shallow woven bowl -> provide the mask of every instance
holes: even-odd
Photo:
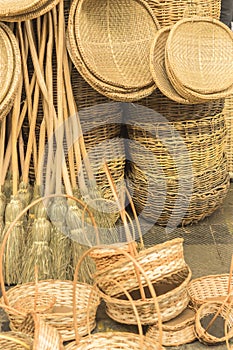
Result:
[[[233,75],[233,66],[232,62],[233,52],[233,34],[230,29],[218,20],[201,17],[193,17],[178,21],[172,28],[167,39],[166,48],[166,58],[169,77],[173,79],[178,85],[195,93],[194,96],[198,95],[218,98],[217,94],[227,90],[232,87]]]
[[[192,309],[187,308],[179,315],[173,319],[167,322],[163,323],[162,328],[163,332],[162,333],[162,345],[167,346],[177,346],[189,343],[195,340],[196,338],[194,326],[195,322],[195,311],[191,310]],[[159,336],[158,325],[153,325],[149,327],[146,336],[150,337],[156,341]]]
[[[143,346],[141,342],[140,335],[132,333],[124,332],[109,332],[107,333],[97,333],[82,339],[79,343],[73,342],[69,344],[64,348],[67,350],[89,350],[96,349],[103,350],[101,349],[108,350],[117,350],[121,349],[130,350],[163,350],[160,344],[157,343],[153,340],[145,337],[141,340],[143,341]]]
[[[73,325],[73,285],[72,281],[48,280],[38,282],[38,289],[40,293],[51,294],[56,298],[56,302],[53,308],[53,312],[41,314],[41,319],[47,322],[48,324],[57,328],[62,337],[63,341],[73,340],[75,337]],[[97,291],[93,291],[93,287],[87,284],[78,283],[77,290],[77,301],[78,329],[81,336],[88,334],[87,313],[88,301],[90,306],[90,329],[93,330],[95,326],[96,311],[100,301]],[[35,284],[30,282],[12,288],[6,292],[6,294],[10,307],[14,308],[15,303],[25,295],[25,298],[35,294]],[[10,328],[15,331],[19,330],[23,331],[22,325],[25,320],[25,314],[21,315],[11,310],[5,309],[10,319]],[[3,298],[1,300],[1,304],[5,304]],[[90,292],[92,296],[90,302],[89,300]]]
[[[191,271],[187,265],[184,269],[173,273],[159,282],[154,282],[153,284],[157,297],[162,321],[165,322],[179,315],[187,306],[190,301],[187,290],[187,286],[191,278]],[[138,322],[131,304],[129,300],[126,300],[125,296],[122,294],[116,297],[111,297],[103,293],[101,293],[102,298],[106,301],[106,311],[109,317],[120,323],[136,325]],[[156,324],[158,321],[158,315],[154,304],[154,300],[151,296],[147,287],[144,288],[146,298],[142,299],[139,289],[130,292],[131,296],[134,300],[134,304],[137,309],[141,324],[148,325]]]

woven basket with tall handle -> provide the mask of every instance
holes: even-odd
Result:
[[[51,295],[56,298],[52,311],[41,314],[41,319],[58,330],[62,337],[63,341],[74,339],[73,316],[72,308],[73,302],[73,285],[72,281],[60,280],[44,280],[38,282],[38,293],[46,295]],[[44,200],[56,197],[63,197],[72,199],[76,201],[85,209],[85,204],[76,198],[68,195],[50,195],[36,200],[24,209],[16,218],[9,227],[4,237],[1,248],[0,255],[0,279],[2,292],[1,305],[6,311],[10,320],[10,326],[12,330],[16,331],[19,329],[23,331],[22,327],[28,312],[20,312],[14,308],[15,303],[24,296],[26,298],[35,296],[35,283],[25,283],[14,287],[7,291],[5,289],[3,273],[3,257],[6,244],[8,238],[18,220],[32,207]],[[84,283],[78,283],[76,297],[78,311],[77,315],[78,319],[77,321],[80,334],[84,335],[88,333],[86,321],[86,316],[87,304],[90,308],[90,322],[89,326],[92,330],[95,326],[96,311],[100,301],[99,295],[98,291],[88,284]],[[93,216],[90,214],[88,209],[86,208],[94,226],[96,227]],[[91,304],[89,298],[90,294],[92,295]]]
[[[77,281],[78,272],[82,262],[85,257],[89,255],[93,248],[92,248],[84,254],[77,265],[74,277],[74,326],[76,333],[76,340],[68,345],[67,344],[66,350],[97,349],[116,350],[120,348],[124,347],[124,349],[135,350],[163,350],[161,343],[162,335],[162,326],[159,307],[157,300],[156,294],[150,281],[147,277],[142,268],[136,261],[134,258],[127,253],[123,253],[127,257],[131,259],[134,263],[136,267],[144,277],[147,281],[149,289],[152,295],[154,306],[157,311],[159,321],[158,323],[158,327],[160,334],[157,342],[151,339],[144,336],[143,333],[141,320],[136,306],[130,295],[125,288],[120,285],[117,281],[111,280],[111,283],[116,285],[117,288],[121,288],[122,294],[123,292],[130,303],[136,318],[139,331],[139,334],[134,333],[122,332],[114,332],[90,334],[85,338],[81,339],[77,328],[76,319],[75,292]],[[116,249],[116,253],[118,249],[113,247],[112,249]],[[87,317],[87,324],[89,321]]]

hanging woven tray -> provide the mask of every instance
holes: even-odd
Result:
[[[164,322],[162,326],[163,333],[162,334],[162,345],[167,346],[178,346],[189,343],[193,342],[196,338],[195,329],[194,327],[195,323],[195,311],[189,308],[187,308],[179,315],[173,319],[167,322]],[[157,341],[159,334],[158,329],[157,325],[151,325],[145,335]]]

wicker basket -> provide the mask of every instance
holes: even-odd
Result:
[[[198,339],[203,343],[208,345],[212,345],[221,343],[225,342],[233,337],[233,314],[232,305],[226,304],[219,302],[208,302],[204,304],[197,310],[195,322],[195,331]],[[211,329],[217,321],[217,317],[222,321],[222,326],[218,323],[215,327]],[[208,321],[204,327],[203,323],[206,317]],[[211,320],[213,320],[213,323],[211,327]],[[225,329],[227,329],[227,333],[226,335]]]
[[[60,280],[46,280],[37,282],[38,293],[55,297],[56,301],[51,312],[41,314],[41,319],[58,330],[62,337],[63,341],[69,340],[73,340],[75,335],[73,325],[73,311],[72,307],[73,303],[73,285],[72,281]],[[4,237],[1,248],[0,257],[0,278],[2,293],[1,304],[8,314],[11,329],[15,331],[19,329],[23,331],[22,326],[24,323],[27,313],[20,312],[13,308],[15,304],[24,297],[27,298],[35,298],[35,283],[30,282],[18,285],[6,291],[4,283],[3,272],[3,267],[2,269],[4,251],[7,240],[18,220],[31,208],[43,200],[58,197],[69,198],[75,200],[85,208],[85,204],[79,200],[68,195],[51,195],[36,200],[26,207],[16,218],[9,227]],[[78,328],[81,335],[87,334],[89,328],[94,329],[95,327],[96,310],[100,302],[99,294],[96,288],[86,283],[78,283],[77,286],[76,300],[78,309],[77,320]],[[89,308],[89,325],[86,324],[86,315],[87,305]],[[90,294],[92,297],[90,302],[89,298]]]
[[[158,326],[160,332],[160,336],[158,338],[158,342],[144,336],[140,316],[133,300],[128,292],[117,282],[111,279],[111,283],[115,284],[117,288],[121,288],[122,291],[128,300],[132,308],[136,318],[139,332],[139,334],[130,333],[126,332],[114,332],[102,333],[90,334],[86,337],[81,340],[75,323],[74,326],[76,333],[76,341],[67,345],[66,350],[91,349],[103,349],[116,350],[123,347],[124,349],[135,350],[139,349],[158,350],[163,350],[161,343],[162,335],[162,325],[160,316]],[[80,266],[83,260],[86,256],[90,254],[93,249],[89,249],[82,257],[76,267],[74,278],[74,296],[75,294],[75,287],[77,283],[77,278]],[[147,278],[148,285],[153,297],[153,302],[159,316],[160,314],[159,307],[157,302],[157,298],[152,286],[149,280]],[[139,269],[142,274],[146,279],[146,276],[143,270],[137,262],[132,258],[132,259]],[[74,320],[76,320],[76,312],[77,308],[74,302]],[[128,253],[124,253],[128,256]]]
[[[190,15],[201,14],[208,17],[212,17],[218,20],[220,16],[221,4],[221,0],[198,0],[194,2],[187,0],[178,0],[180,1],[172,0],[161,0],[157,1],[151,0],[146,0],[158,20],[161,27],[169,26],[175,23],[183,18],[186,11],[188,10],[190,11]]]
[[[189,283],[188,287],[188,291],[191,301],[193,305],[196,309],[203,304],[209,302],[217,302],[222,301],[226,298],[228,294],[229,274],[220,274],[218,275],[214,275],[204,276],[193,280]],[[233,282],[231,282],[230,286],[233,287]]]
[[[233,178],[233,136],[232,132],[233,128],[233,95],[232,95],[225,99],[225,103],[223,113],[225,117],[226,121],[227,131],[226,153],[227,154],[228,166],[229,173],[231,178]]]
[[[28,349],[28,350],[32,349],[33,343],[33,339],[22,333],[18,332],[2,332],[4,333],[0,333],[0,349],[9,350],[23,350]]]
[[[196,338],[195,329],[194,324],[195,326],[195,311],[189,308],[187,308],[179,315],[173,319],[167,322],[163,323],[162,327],[163,331],[162,340],[162,344],[165,346],[178,346],[189,343],[193,342]],[[153,325],[148,328],[147,334],[145,335],[157,341],[159,335],[157,326]]]
[[[143,269],[146,275],[152,283],[162,281],[166,276],[170,276],[175,273],[184,269],[186,265],[183,254],[183,239],[177,238],[140,251],[135,258],[137,262]],[[135,269],[134,265],[130,259],[125,259],[127,260],[115,264],[97,272],[93,277],[99,288],[108,296],[115,296],[121,294],[121,288],[122,287],[129,291],[134,290],[138,288],[138,280],[135,274]],[[108,282],[113,279],[118,282],[121,287],[118,287],[114,283]],[[146,281],[141,275],[141,285],[147,285]],[[123,253],[125,256],[125,251],[118,250],[119,253]],[[116,247],[112,248],[116,250]]]
[[[231,63],[231,58],[233,54],[233,36],[231,30],[219,21],[214,19],[199,17],[194,17],[178,21],[172,28],[168,36],[166,44],[165,63],[166,69],[169,79],[174,87],[180,95],[189,100],[194,102],[200,99],[208,100],[227,97],[233,93],[233,71]],[[184,55],[184,52],[189,52],[189,55]],[[222,59],[221,52],[223,52],[224,60]],[[190,62],[190,56],[192,59]]]

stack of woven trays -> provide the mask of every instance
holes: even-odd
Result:
[[[188,106],[172,102],[157,90],[154,94],[138,103],[125,106],[125,122],[127,126],[129,138],[127,149],[130,162],[130,166],[127,173],[129,186],[137,212],[145,219],[166,226],[174,227],[181,224],[188,224],[202,219],[213,212],[222,202],[229,188],[229,177],[226,157],[224,152],[226,143],[226,128],[224,116],[222,112],[224,100],[218,100],[208,103]]]
[[[18,43],[16,38],[14,34],[8,26],[3,23],[0,23],[0,72],[1,70],[0,79],[1,90],[0,93],[0,120],[2,120],[9,112],[13,105],[17,90],[18,85],[20,80],[21,70],[21,58]]]
[[[39,17],[53,9],[61,0],[34,0],[32,1],[28,0],[24,0],[20,1],[20,6],[18,0],[3,0],[0,4],[0,21],[15,22],[30,20]]]
[[[71,5],[67,33],[67,39],[68,49],[72,60],[75,66],[82,76],[91,86],[102,94],[115,100],[122,101],[131,101],[140,99],[151,94],[156,87],[150,72],[149,61],[149,57],[150,47],[154,36],[160,27],[158,22],[151,9],[145,1],[139,0],[115,0],[96,2],[89,0],[75,0]]]
[[[227,132],[226,155],[227,154],[228,167],[229,173],[231,178],[233,178],[233,95],[232,95],[225,99],[224,108],[223,112],[226,120]]]
[[[156,34],[154,40],[151,46],[150,59],[150,63],[151,73],[156,84],[163,94],[177,102],[187,104],[195,104],[226,97],[233,93],[233,68],[232,64],[233,46],[233,33],[229,28],[218,20],[211,18],[195,16],[191,18],[185,18],[178,21],[175,25],[161,29]]]

